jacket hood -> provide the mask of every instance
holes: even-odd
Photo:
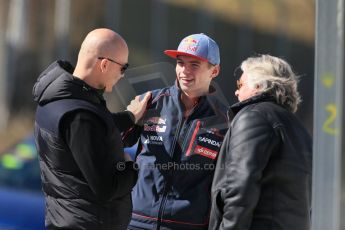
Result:
[[[74,67],[70,63],[66,61],[56,61],[50,65],[47,69],[42,72],[38,78],[33,88],[33,99],[40,105],[44,105],[50,102],[58,100],[71,98],[76,99],[80,99],[92,102],[97,104],[101,103],[103,104],[105,103],[104,99],[102,95],[105,90],[99,90],[92,87],[88,85],[80,79],[73,76]]]

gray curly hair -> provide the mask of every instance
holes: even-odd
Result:
[[[297,86],[299,78],[292,70],[291,66],[284,60],[280,58],[268,55],[261,55],[256,57],[250,57],[241,63],[241,67],[242,71],[246,73],[248,77],[248,83],[247,81],[249,87],[258,89],[259,93],[267,93],[273,96],[278,104],[280,104],[293,113],[297,111],[298,105],[301,101],[300,95],[297,89]]]

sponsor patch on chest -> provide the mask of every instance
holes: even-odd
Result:
[[[166,118],[158,117],[149,117],[144,123],[144,131],[146,131],[157,132],[162,133],[166,131]]]
[[[201,155],[208,158],[215,159],[217,156],[218,152],[207,148],[199,145],[197,145],[194,150],[194,153]]]
[[[149,124],[164,125],[166,125],[166,118],[158,117],[151,117],[147,119],[146,123]]]
[[[209,145],[215,146],[219,148],[220,148],[221,144],[220,142],[216,141],[206,137],[203,137],[199,136],[198,139],[199,142],[204,143],[211,144]]]
[[[144,144],[149,144],[162,145],[163,143],[163,138],[162,136],[154,135],[149,135],[145,141],[144,140]]]
[[[159,132],[161,133],[166,131],[166,126],[152,125],[150,125],[144,124],[144,131],[150,131]]]

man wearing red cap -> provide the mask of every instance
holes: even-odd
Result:
[[[218,93],[211,84],[212,80],[219,74],[220,68],[219,48],[215,41],[203,34],[195,34],[187,37],[182,40],[177,50],[166,50],[165,54],[176,59],[176,84],[170,87],[152,91],[152,99],[145,114],[142,119],[142,126],[138,126],[123,136],[125,142],[129,145],[134,143],[139,139],[139,143],[136,160],[140,168],[138,181],[132,192],[133,202],[132,219],[128,229],[207,229],[211,205],[210,192],[216,159],[225,134],[227,130],[227,106],[219,100]]]

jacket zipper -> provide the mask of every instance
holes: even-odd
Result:
[[[166,182],[164,185],[163,196],[162,194],[162,199],[159,210],[158,215],[158,217],[156,229],[159,230],[162,222],[162,218],[165,205],[167,198],[168,189],[167,188],[168,186]]]
[[[158,214],[158,217],[156,230],[160,230],[160,226],[162,222],[163,212],[164,214],[164,208],[166,203],[168,191],[168,183],[165,183],[164,186],[163,195]],[[172,158],[173,160],[174,152],[175,148],[177,140],[178,140],[180,131],[182,126],[183,126],[188,117],[187,118],[183,118],[179,121],[178,128],[176,132],[175,138],[173,146],[171,153]],[[172,175],[172,172],[171,173]]]
[[[164,214],[164,208],[166,203],[168,190],[167,187],[168,187],[166,182],[164,185],[163,195],[161,203],[159,210],[157,224],[156,230],[160,230],[160,226],[162,222],[163,212]],[[189,117],[193,114],[195,109],[199,103],[196,103],[193,108],[193,109],[190,114],[186,117],[185,118],[183,114],[182,117],[183,118],[179,121],[178,128],[176,132],[175,138],[173,146],[171,153],[172,158],[174,161],[174,152],[177,140],[179,139],[179,136],[181,129],[186,121],[187,121]],[[173,171],[170,173],[173,174]]]

